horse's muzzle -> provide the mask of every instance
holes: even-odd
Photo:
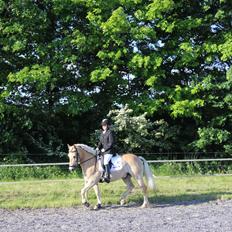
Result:
[[[75,170],[76,166],[69,166],[69,171],[71,171]]]

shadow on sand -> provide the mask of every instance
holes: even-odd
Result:
[[[184,206],[191,205],[195,205],[205,203],[212,201],[215,201],[221,199],[221,196],[227,194],[232,195],[232,192],[223,192],[217,191],[219,192],[214,192],[203,194],[184,194],[176,196],[153,196],[149,198],[151,203],[155,205],[160,207],[164,207],[176,205],[186,205]]]
[[[160,208],[176,206],[181,206],[196,205],[213,201],[221,200],[221,196],[227,194],[232,195],[232,192],[211,192],[213,193],[201,194],[186,194],[175,196],[162,196],[155,195],[149,198],[151,204],[151,208],[162,207]],[[104,209],[110,209],[129,208],[133,208],[138,207],[142,205],[143,200],[141,197],[137,196],[133,196],[129,198],[129,203],[123,206],[111,204],[107,205],[104,206]]]

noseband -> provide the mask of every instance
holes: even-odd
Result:
[[[80,164],[80,156],[77,148],[75,146],[75,151],[71,151],[74,152],[75,152],[77,160],[77,164]],[[69,168],[74,168],[77,166],[71,165],[70,164]]]

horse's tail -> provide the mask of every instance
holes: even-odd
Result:
[[[143,157],[139,156],[139,157],[142,161],[144,166],[144,170],[146,181],[147,179],[148,188],[152,190],[155,190],[156,188],[154,177],[150,168],[147,162]]]

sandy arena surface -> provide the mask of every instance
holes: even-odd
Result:
[[[188,231],[207,232],[220,231],[227,232],[232,231],[232,200],[228,201],[214,201],[202,203],[198,201],[173,204],[153,205],[153,208],[143,209],[133,206],[128,207],[112,206],[108,206],[103,209],[97,211],[86,209],[82,207],[70,208],[35,209],[33,210],[29,209],[11,210],[0,209],[0,232],[26,232],[30,231],[43,232],[51,231],[58,232],[66,231],[71,232],[122,232],[126,231],[141,232],[151,232],[155,231],[172,232]]]

